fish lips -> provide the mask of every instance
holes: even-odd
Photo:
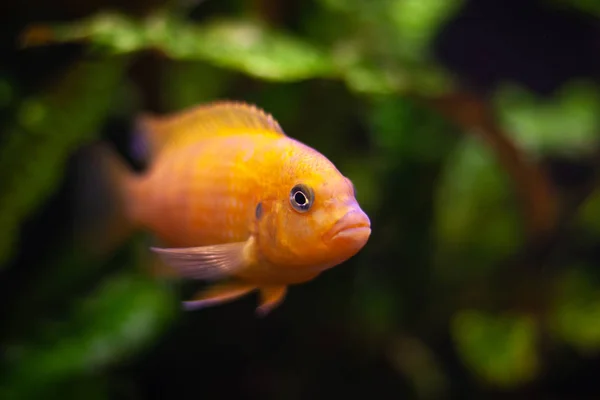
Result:
[[[368,217],[361,209],[350,211],[337,221],[332,228],[323,235],[323,240],[327,243],[341,240],[351,242],[362,245],[364,245],[370,236],[371,230],[370,221]]]

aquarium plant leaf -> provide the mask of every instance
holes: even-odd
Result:
[[[337,38],[332,40],[332,47],[336,63],[341,64],[340,71],[351,88],[358,91],[372,93],[404,92],[408,91],[429,94],[444,93],[452,89],[452,80],[434,58],[431,52],[433,41],[445,23],[450,20],[462,4],[462,0],[398,0],[366,2],[359,0],[321,0],[321,4],[330,12],[326,17],[339,27],[335,33],[326,32],[325,35]]]
[[[588,231],[597,238],[600,237],[600,188],[597,188],[591,192],[587,198],[583,202],[577,212],[575,217],[575,221],[578,226],[583,228]]]
[[[107,279],[100,284],[96,291],[80,302],[66,320],[57,324],[47,323],[43,337],[31,343],[18,344],[12,345],[21,348],[17,356],[13,357],[8,369],[10,373],[6,374],[0,385],[0,394],[6,393],[17,394],[22,398],[33,392],[43,390],[45,386],[58,383],[75,375],[91,371],[97,371],[134,354],[156,338],[163,330],[175,314],[176,304],[171,297],[171,293],[158,283],[138,274],[124,272]]]
[[[472,273],[482,274],[498,261],[514,252],[524,240],[521,217],[515,197],[511,190],[510,182],[491,152],[476,136],[466,136],[450,155],[440,178],[435,201],[435,239],[437,244],[435,252],[436,269],[443,279],[466,279]]]
[[[591,14],[597,17],[600,17],[600,2],[593,0],[547,0],[549,4],[562,7],[568,7],[573,8],[586,13]]]
[[[600,288],[592,275],[580,266],[576,265],[568,268],[567,272],[558,280],[558,289],[550,319],[550,330],[554,337],[573,347],[583,355],[590,356],[597,354],[600,349]]]
[[[0,265],[10,257],[13,244],[19,233],[19,226],[35,209],[47,199],[61,178],[67,159],[78,146],[93,138],[103,120],[110,111],[114,92],[118,86],[127,62],[119,57],[108,60],[82,61],[75,66],[46,93],[26,99],[19,105],[15,124],[3,133],[3,144],[0,148]]]
[[[464,363],[476,376],[487,384],[508,388],[512,388],[528,382],[537,376],[539,369],[539,361],[536,347],[538,339],[535,321],[525,315],[503,315],[499,316],[477,311],[470,310],[457,312],[452,319],[451,333],[458,352]]]
[[[600,141],[600,93],[596,85],[584,82],[570,82],[549,98],[537,96],[517,86],[511,85],[503,86],[495,95],[495,105],[500,123],[518,145],[527,151],[538,156],[552,154],[566,156],[589,155]]]
[[[192,60],[209,62],[214,65],[239,71],[265,80],[282,81],[291,81],[315,77],[331,76],[334,71],[333,66],[327,52],[310,43],[270,28],[258,21],[247,19],[216,19],[200,25],[190,23],[164,13],[156,13],[141,20],[133,19],[117,13],[105,12],[71,24],[31,26],[24,36],[24,44],[28,46],[55,42],[86,41],[93,47],[102,51],[114,54],[125,54],[149,49],[156,50],[168,57],[178,60]]]
[[[264,80],[288,82],[312,78],[343,79],[352,91],[367,94],[386,94],[410,91],[445,92],[451,88],[451,81],[443,69],[428,56],[421,54],[433,38],[438,26],[448,18],[455,6],[442,7],[438,2],[431,0],[434,4],[429,8],[423,8],[413,2],[377,2],[374,7],[353,6],[350,18],[357,17],[361,23],[346,25],[354,27],[352,31],[339,31],[335,42],[319,45],[312,44],[321,38],[309,41],[269,27],[266,23],[252,19],[214,19],[201,24],[194,24],[163,12],[157,12],[142,19],[134,19],[115,12],[104,12],[76,22],[65,24],[30,26],[23,36],[23,45],[28,46],[79,41],[87,42],[90,48],[105,54],[127,54],[152,49],[172,59],[205,62],[215,66],[241,72]],[[418,9],[426,23],[405,17],[405,12],[413,12]],[[410,37],[403,38],[408,31],[412,32]],[[413,32],[415,23],[418,31]],[[373,23],[381,17],[380,23]]]
[[[394,29],[403,44],[403,53],[414,59],[425,59],[431,62],[432,58],[431,50],[433,49],[432,42],[437,34],[445,23],[459,10],[463,2],[462,0],[393,0],[395,1],[382,2],[388,6],[386,10]]]

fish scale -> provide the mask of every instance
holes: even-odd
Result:
[[[217,139],[207,143],[199,143],[191,147],[172,151],[163,157],[163,161],[152,169],[144,184],[158,194],[148,198],[156,199],[158,205],[149,207],[155,212],[146,213],[147,224],[154,227],[158,232],[164,231],[170,245],[178,247],[208,245],[248,239],[249,231],[249,220],[253,214],[254,206],[252,193],[260,191],[260,183],[253,172],[254,168],[235,162],[238,157],[242,157],[248,152],[242,147],[232,147],[229,138]],[[246,140],[248,145],[257,145],[256,140]],[[255,158],[249,162],[260,161]],[[146,223],[142,217],[141,223]]]

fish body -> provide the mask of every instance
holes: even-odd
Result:
[[[343,262],[357,253],[367,242],[371,231],[369,219],[357,203],[353,184],[322,154],[285,134],[277,122],[262,110],[242,103],[220,102],[193,108],[167,117],[142,117],[138,125],[145,136],[151,158],[150,166],[144,174],[135,177],[114,155],[106,155],[104,160],[119,198],[120,214],[133,227],[150,231],[160,240],[161,247],[151,248],[182,278],[220,281],[185,303],[188,308],[197,308],[229,301],[258,289],[262,297],[259,311],[265,314],[282,301],[289,285],[309,281],[325,270]]]

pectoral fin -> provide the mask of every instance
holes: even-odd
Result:
[[[261,297],[261,303],[256,311],[259,316],[264,317],[280,304],[284,300],[287,290],[287,286],[266,286],[260,287]]]
[[[244,250],[247,242],[238,242],[208,246],[185,248],[160,248],[152,247],[151,250],[159,254],[159,255],[165,263],[176,270],[181,277],[193,279],[220,279],[228,277],[234,273],[244,268],[247,264],[244,255]]]
[[[183,305],[186,310],[193,310],[217,305],[232,301],[249,293],[257,288],[255,285],[248,284],[240,282],[227,282],[214,285],[197,293],[192,300],[183,302]]]

